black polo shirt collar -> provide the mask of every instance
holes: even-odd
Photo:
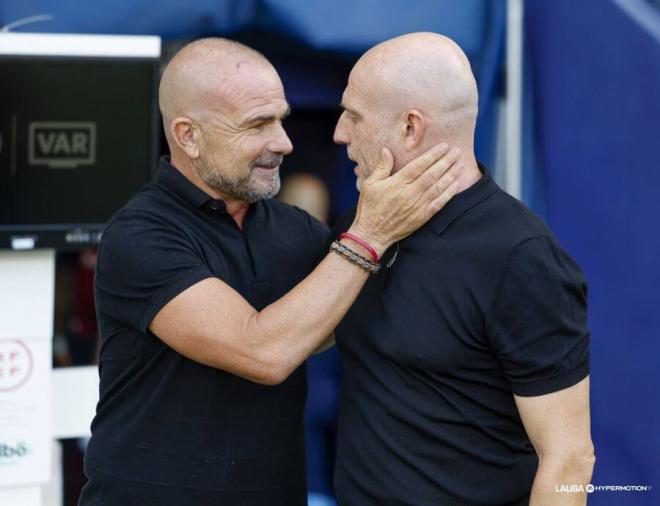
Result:
[[[215,199],[199,188],[187,178],[176,168],[170,163],[170,156],[162,156],[160,159],[157,180],[157,184],[164,187],[169,191],[177,195],[196,209],[202,209],[208,212],[216,214],[227,214],[226,204],[220,199]]]
[[[479,162],[479,169],[483,176],[473,185],[457,195],[440,211],[429,221],[429,224],[438,235],[441,235],[452,222],[471,208],[487,198],[491,195],[499,188],[492,178],[487,168]]]

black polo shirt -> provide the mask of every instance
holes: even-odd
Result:
[[[265,386],[195,362],[177,353],[147,329],[152,319],[167,302],[187,288],[208,277],[219,277],[259,310],[283,296],[314,268],[327,240],[328,229],[303,211],[271,199],[251,204],[241,231],[227,212],[223,202],[206,195],[163,158],[156,183],[147,185],[111,219],[101,241],[96,276],[96,302],[102,342],[100,357],[100,397],[85,460],[85,471],[90,481],[81,497],[81,505],[244,505],[306,505],[304,433],[303,415],[306,393],[306,373],[303,365],[279,386]]]
[[[398,505],[496,505],[527,504],[538,461],[521,422],[512,394],[536,397],[574,385],[588,374],[588,331],[586,323],[586,284],[580,269],[556,241],[549,229],[525,206],[498,188],[484,168],[483,177],[474,185],[457,196],[425,226],[400,243],[396,261],[371,278],[335,332],[344,367],[335,484],[341,506]],[[395,248],[391,248],[382,263],[388,263]]]

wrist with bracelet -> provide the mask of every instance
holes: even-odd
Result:
[[[369,273],[377,273],[380,268],[378,253],[365,241],[355,234],[343,233],[331,245],[331,250],[350,261]],[[361,255],[352,249],[340,242],[338,242],[343,239],[346,239],[356,243],[367,251],[371,257],[371,260]]]
[[[357,235],[347,232],[340,234],[338,240],[346,239],[351,241],[365,249],[370,255],[373,263],[379,263],[379,256],[375,249],[369,245],[366,241]]]

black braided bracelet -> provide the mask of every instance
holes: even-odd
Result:
[[[344,245],[337,241],[334,241],[331,245],[331,250],[347,259],[353,263],[354,263],[366,271],[373,274],[378,272],[380,268],[380,264],[372,262]]]

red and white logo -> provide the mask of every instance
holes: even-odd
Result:
[[[0,393],[18,389],[26,383],[31,375],[33,366],[33,360],[32,355],[28,347],[22,342],[18,340],[0,340]]]

